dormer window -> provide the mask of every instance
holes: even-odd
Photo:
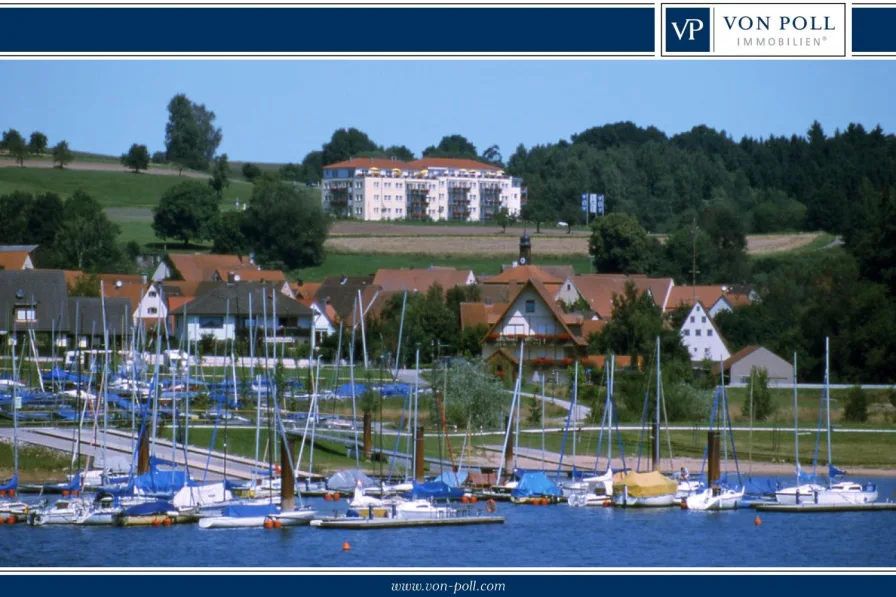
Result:
[[[32,308],[16,308],[16,321],[22,323],[36,322],[36,310]]]
[[[151,298],[156,298],[157,296],[157,292],[153,290],[152,290],[148,292],[148,296]]]

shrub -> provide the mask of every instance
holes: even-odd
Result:
[[[866,392],[860,386],[856,386],[849,390],[844,411],[844,420],[851,422],[866,422],[868,419],[868,400]]]

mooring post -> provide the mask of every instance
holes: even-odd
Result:
[[[651,427],[652,438],[652,461],[653,459],[652,467],[654,471],[659,471],[660,467],[660,448],[659,429],[657,424],[653,423]]]
[[[281,439],[281,511],[284,512],[292,512],[295,508],[295,483],[294,472],[290,463],[291,460],[290,455],[294,450],[295,439]]]
[[[144,474],[150,472],[149,445],[149,435],[148,430],[144,427],[138,439],[138,451],[137,474]]]
[[[366,460],[370,460],[372,452],[372,414],[366,410],[363,414],[363,455]]]
[[[721,433],[717,430],[712,430],[708,432],[707,469],[707,483],[709,487],[715,486],[720,478],[720,439]]]

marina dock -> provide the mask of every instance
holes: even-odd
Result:
[[[756,511],[765,512],[811,513],[830,512],[856,512],[879,511],[896,511],[896,503],[887,503],[844,504],[840,505],[826,504],[788,504],[766,503],[757,503],[752,506]]]
[[[311,526],[323,529],[335,529],[368,530],[390,528],[426,527],[441,526],[459,526],[493,524],[504,524],[504,518],[497,516],[467,516],[463,517],[437,518],[410,520],[391,518],[376,518],[330,517],[311,521]]]

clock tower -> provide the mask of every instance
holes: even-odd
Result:
[[[520,265],[531,265],[531,243],[530,238],[525,231],[520,238],[519,247],[519,259],[518,261]]]

